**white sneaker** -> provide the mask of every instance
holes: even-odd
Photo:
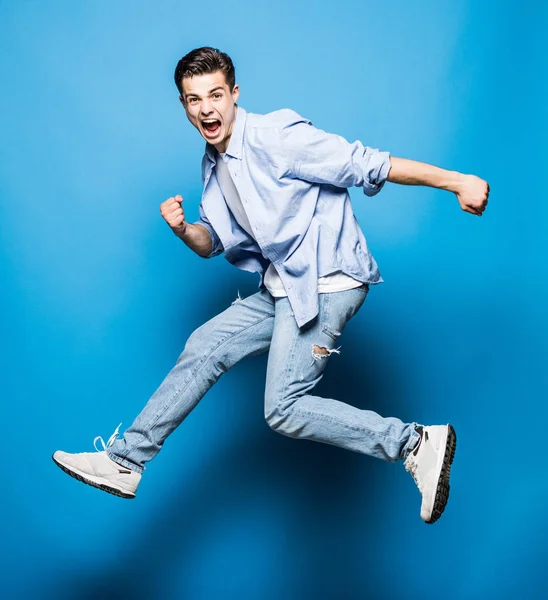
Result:
[[[72,454],[57,450],[52,457],[54,461],[64,472],[82,482],[123,498],[134,498],[138,486],[141,479],[141,473],[127,468],[110,459],[105,450],[113,444],[118,435],[120,424],[108,441],[106,445],[100,436],[95,438],[94,443],[97,452],[88,452]],[[103,446],[103,450],[98,450],[96,443],[99,439]]]
[[[404,462],[405,469],[412,475],[422,495],[421,518],[428,524],[434,523],[442,514],[448,501],[450,488],[449,481],[451,465],[453,461],[456,448],[456,433],[451,424],[436,426],[417,426],[416,430],[421,436],[417,444],[408,455]]]

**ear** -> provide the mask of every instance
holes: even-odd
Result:
[[[233,89],[232,96],[233,94],[233,99],[235,103],[238,101],[239,97],[239,86],[240,85],[236,84]]]
[[[182,95],[180,95],[179,98],[179,100],[183,107],[185,107],[185,103],[184,99]]]

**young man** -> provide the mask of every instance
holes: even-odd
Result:
[[[198,222],[186,223],[182,196],[171,197],[160,205],[161,214],[173,231],[192,251],[206,258],[222,254],[238,268],[260,274],[259,292],[239,300],[191,334],[179,359],[122,438],[118,438],[119,426],[108,441],[100,451],[73,454],[57,451],[52,458],[65,472],[81,481],[124,498],[134,498],[145,464],[154,458],[171,432],[182,422],[221,375],[244,357],[269,350],[265,398],[265,418],[272,429],[293,438],[320,441],[389,461],[403,460],[422,494],[421,518],[429,524],[438,520],[448,500],[450,471],[457,439],[452,425],[426,426],[390,418],[331,399],[315,396],[312,391],[322,376],[330,355],[338,352],[337,341],[347,321],[361,308],[371,285],[383,281],[352,210],[347,187],[360,186],[368,197],[377,193],[387,180],[401,184],[430,186],[454,192],[462,209],[480,217],[487,206],[489,188],[486,182],[474,176],[451,172],[426,164],[397,158],[316,128],[309,121],[288,108],[263,115],[248,113],[238,105],[239,91],[231,58],[216,49],[208,47],[192,50],[176,65],[175,80],[187,117],[207,142],[202,167],[204,189]]]

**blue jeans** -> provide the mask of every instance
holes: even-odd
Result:
[[[319,294],[319,316],[303,328],[297,327],[288,298],[274,298],[264,289],[246,298],[235,301],[230,307],[201,326],[192,333],[176,363],[130,427],[107,450],[108,457],[128,468],[141,472],[160,450],[165,440],[194,408],[219,377],[244,357],[269,351],[265,395],[265,418],[270,427],[279,433],[295,438],[319,441],[389,461],[402,460],[419,439],[414,423],[405,423],[396,418],[384,418],[372,411],[359,409],[334,399],[322,398],[311,393],[322,377],[331,353],[338,351],[336,345],[346,323],[361,308],[369,289],[368,285],[344,291]]]

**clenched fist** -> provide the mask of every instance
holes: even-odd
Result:
[[[454,191],[456,195],[462,210],[478,216],[482,215],[488,203],[488,198],[490,190],[488,183],[477,176],[471,175],[463,175]]]
[[[161,215],[176,235],[179,237],[186,231],[187,224],[185,220],[184,213],[182,206],[183,199],[181,195],[176,195],[178,196],[168,198],[167,200],[160,205],[160,209]]]

